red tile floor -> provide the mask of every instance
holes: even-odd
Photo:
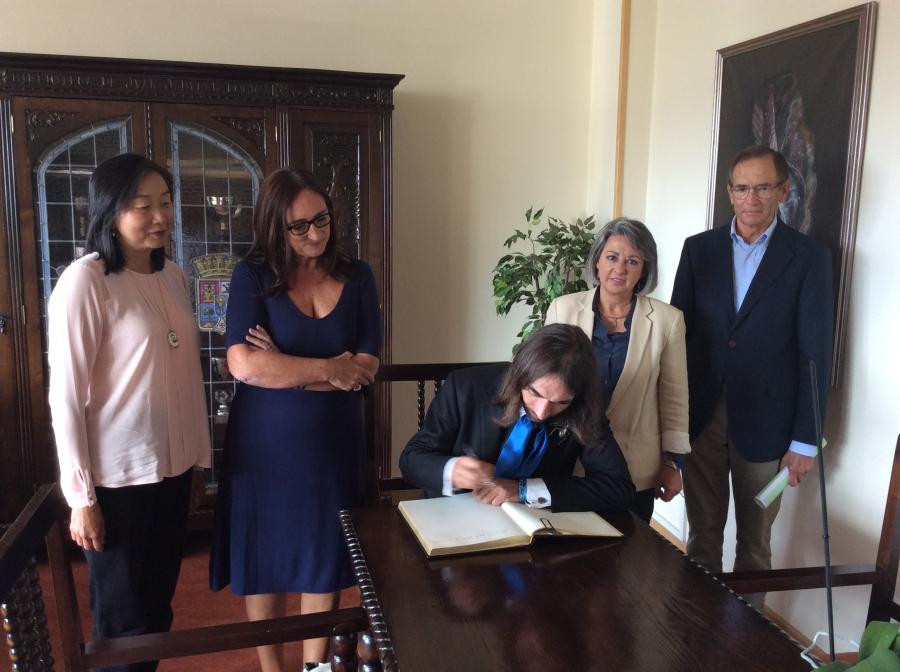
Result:
[[[242,621],[246,618],[242,599],[233,595],[228,588],[215,594],[208,589],[208,536],[195,533],[191,539],[189,550],[184,560],[173,604],[175,618],[173,629],[182,629]],[[244,649],[163,661],[158,668],[160,672],[173,672],[185,670],[192,672],[245,672],[259,669],[255,649]],[[90,636],[90,611],[87,600],[87,567],[79,557],[72,565],[84,633]],[[53,610],[52,587],[45,567],[41,567],[42,581],[54,655],[60,651],[56,633],[55,614]],[[287,644],[288,670],[299,670],[302,662],[302,643]],[[359,605],[359,594],[356,588],[344,590],[341,596],[341,607]],[[0,645],[0,672],[9,672],[10,665],[5,646]],[[299,613],[299,598],[293,595],[289,602],[289,614]],[[59,672],[64,669],[60,661],[54,667]]]

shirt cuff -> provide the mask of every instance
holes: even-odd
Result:
[[[790,445],[788,450],[808,457],[816,457],[818,452],[815,445],[800,442],[796,440],[793,440]]]
[[[76,469],[68,474],[68,478],[64,478],[61,473],[60,483],[60,487],[69,507],[73,509],[88,507],[97,503],[97,500],[92,477],[89,471],[84,469]]]
[[[454,493],[452,482],[452,473],[454,465],[461,458],[457,457],[448,459],[443,470],[442,481],[442,487],[441,494],[445,496],[452,496]]]
[[[546,508],[551,506],[551,495],[543,479],[537,478],[526,479],[526,503],[529,508]]]
[[[683,453],[678,453],[666,451],[664,454],[664,458],[670,460],[675,463],[676,467],[680,470],[683,470],[686,459],[687,456]]]

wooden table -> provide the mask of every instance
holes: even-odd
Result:
[[[607,518],[626,535],[621,539],[588,540],[544,539],[527,549],[428,560],[396,508],[360,509],[340,514],[369,621],[387,671],[402,669],[409,672],[499,670],[547,672],[591,670],[691,672],[704,671],[805,671],[811,669],[800,657],[799,645],[639,520],[625,516]]]

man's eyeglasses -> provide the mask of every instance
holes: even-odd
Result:
[[[327,226],[331,223],[331,217],[328,212],[324,212],[309,220],[301,219],[287,224],[286,227],[289,233],[295,236],[301,236],[307,234],[311,225],[314,225],[317,229],[321,229]]]
[[[763,184],[751,186],[741,184],[728,186],[729,192],[738,200],[744,200],[752,190],[758,198],[762,200],[766,200],[770,199],[774,196],[776,191],[785,181],[782,181],[775,184]]]

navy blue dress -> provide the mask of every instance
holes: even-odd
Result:
[[[293,592],[325,593],[351,586],[354,582],[338,519],[338,511],[358,503],[361,465],[365,453],[364,430],[364,398],[362,392],[316,392],[297,389],[270,389],[239,383],[231,408],[224,447],[224,462],[216,506],[215,535],[210,562],[210,586],[218,591],[230,583],[236,595]],[[333,311],[319,320],[300,312],[286,293],[266,297],[262,291],[274,283],[268,267],[243,260],[233,271],[227,310],[227,346],[243,343],[248,329],[259,323],[267,330],[283,354],[329,359],[346,351],[380,355],[381,319],[372,271],[364,262],[354,261],[351,274]]]

